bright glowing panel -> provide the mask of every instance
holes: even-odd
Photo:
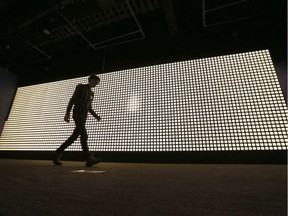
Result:
[[[98,123],[90,114],[86,125],[89,137],[88,142],[91,151],[191,151],[286,150],[287,146],[287,109],[270,55],[268,50],[259,51],[158,65],[113,72],[99,75],[101,82],[94,90],[95,96],[92,107],[103,119]],[[67,124],[63,120],[68,102],[75,88],[78,83],[87,83],[87,76],[79,78],[18,88],[11,112],[0,139],[0,150],[42,150],[53,151],[70,136],[74,128],[74,122]],[[68,150],[73,151],[81,151],[79,138]]]

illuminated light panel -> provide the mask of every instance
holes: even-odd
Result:
[[[164,64],[112,72],[98,75],[101,79],[100,85],[94,88],[95,96],[92,107],[103,118],[99,123],[89,114],[86,125],[89,137],[88,142],[91,151],[228,151],[251,150],[287,150],[287,109],[275,70],[268,50],[258,51]],[[73,79],[18,88],[16,96],[9,116],[0,139],[0,150],[14,150],[53,151],[57,148],[71,135],[74,128],[74,122],[65,123],[63,119],[68,102],[78,83],[87,83],[87,76]],[[74,144],[67,149],[71,151],[82,151],[79,138]]]

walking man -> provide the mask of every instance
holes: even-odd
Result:
[[[75,122],[75,128],[72,134],[56,151],[52,162],[56,165],[62,165],[60,158],[65,149],[68,148],[80,135],[80,139],[82,148],[86,162],[86,167],[90,167],[95,164],[99,163],[102,159],[97,159],[90,155],[88,146],[87,141],[88,137],[87,132],[85,125],[87,117],[89,111],[99,122],[101,118],[96,114],[92,108],[91,104],[94,97],[94,93],[91,89],[100,83],[100,78],[93,74],[88,78],[88,84],[78,84],[75,89],[74,93],[69,102],[64,119],[68,124],[70,120],[70,112],[74,104],[73,113],[73,118]]]

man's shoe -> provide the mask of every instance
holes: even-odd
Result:
[[[62,163],[60,161],[61,154],[54,153],[53,160],[54,165],[59,166],[57,165],[62,165]]]
[[[91,156],[91,157],[88,158],[85,165],[87,167],[92,167],[92,165],[94,165],[102,161],[100,158],[95,158]]]

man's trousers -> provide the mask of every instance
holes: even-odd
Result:
[[[76,141],[79,136],[80,136],[81,145],[82,147],[85,159],[87,159],[89,156],[89,150],[87,142],[88,137],[87,132],[85,125],[86,123],[87,115],[82,116],[76,115],[73,114],[73,118],[75,122],[75,126],[76,126],[72,134],[56,151],[57,154],[62,154],[66,148],[67,148],[75,141]]]

